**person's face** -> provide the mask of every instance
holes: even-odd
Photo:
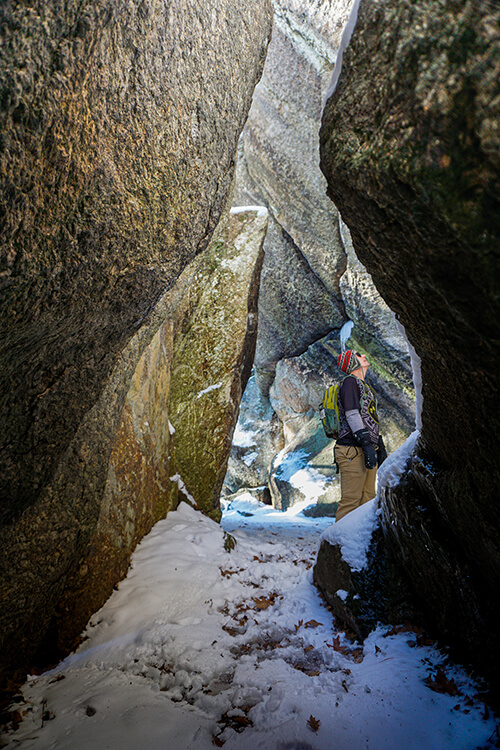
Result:
[[[360,363],[361,367],[369,367],[370,365],[367,359],[366,355],[362,354],[358,352],[355,352],[357,358]]]

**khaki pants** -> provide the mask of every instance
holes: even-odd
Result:
[[[376,494],[376,480],[377,468],[369,469],[365,467],[363,451],[361,447],[347,446],[335,446],[335,456],[340,470],[341,486],[341,499],[336,512],[336,520],[338,520],[356,508],[372,499]]]

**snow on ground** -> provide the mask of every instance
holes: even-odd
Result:
[[[401,628],[378,627],[361,646],[335,630],[331,614],[325,607],[312,582],[312,565],[321,536],[332,519],[305,518],[297,505],[285,514],[261,504],[248,493],[227,506],[221,527],[185,503],[156,525],[135,551],[128,576],[89,623],[82,646],[50,673],[29,679],[23,689],[24,701],[14,706],[19,727],[3,737],[7,748],[70,750],[206,750],[222,746],[228,750],[466,750],[489,747],[497,725],[476,695],[477,687],[462,669],[452,665],[419,635]]]

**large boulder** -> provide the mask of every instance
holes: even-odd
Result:
[[[498,464],[493,446],[499,430],[498,389],[495,373],[498,362],[499,318],[498,296],[499,194],[500,13],[489,3],[402,2],[398,0],[361,0],[356,30],[345,55],[340,80],[325,109],[321,134],[322,169],[328,181],[328,191],[350,229],[356,253],[371,274],[378,289],[406,329],[406,335],[420,357],[423,388],[422,430],[408,475],[398,486],[387,489],[382,504],[384,529],[388,544],[411,580],[430,624],[459,652],[497,680],[494,666],[499,660],[497,591],[500,584],[500,517],[498,513]]]
[[[0,59],[1,79],[0,150],[2,232],[0,324],[2,332],[0,388],[2,417],[1,458],[2,505],[0,618],[3,656],[12,668],[23,664],[43,635],[71,577],[87,554],[109,489],[109,458],[115,449],[116,482],[128,458],[134,466],[138,444],[149,439],[134,412],[132,391],[142,390],[138,361],[163,322],[154,307],[175,308],[176,282],[186,265],[207,247],[228,198],[237,144],[264,61],[271,25],[270,3],[216,0],[207,9],[194,2],[94,2],[85,4],[52,0],[34,7],[15,1],[2,5]],[[140,366],[165,377],[164,344],[174,334],[167,326],[155,344],[161,348]],[[157,447],[149,446],[158,466],[167,441],[164,425],[155,425],[155,409],[151,407]],[[149,484],[152,470],[139,461],[137,482]],[[143,525],[143,529],[167,508],[164,495]],[[132,432],[132,459],[124,447]]]
[[[307,2],[303,0],[275,0],[274,5],[274,27],[262,78],[256,89],[250,113],[240,141],[235,201],[264,203],[271,215],[270,231],[266,243],[259,309],[259,332],[255,363],[258,380],[264,392],[268,392],[276,364],[282,357],[299,355],[307,346],[333,329],[339,329],[346,318],[339,288],[339,280],[346,267],[346,258],[340,234],[337,210],[326,197],[326,183],[319,167],[318,135],[324,94],[334,65],[343,27],[353,0]]]
[[[221,516],[219,501],[231,448],[233,433],[238,417],[240,400],[251,373],[257,337],[257,305],[263,257],[263,245],[267,227],[267,210],[233,212],[224,230],[217,235],[211,251],[203,259],[203,267],[196,275],[178,311],[171,375],[170,416],[176,434],[172,459],[179,480],[200,509],[218,521]]]
[[[127,570],[131,554],[137,543],[167,511],[176,508],[180,499],[187,500],[208,515],[220,519],[219,499],[241,396],[247,382],[255,350],[258,290],[267,220],[265,212],[246,211],[223,218],[208,248],[185,269],[175,287],[159,303],[152,318],[156,322],[144,327],[141,333],[157,329],[141,356],[132,378],[111,453],[104,492],[99,505],[99,517],[89,543],[82,553],[75,573],[67,579],[46,639],[45,652],[49,646],[55,655],[65,652],[74,645],[88,618],[102,603]]]

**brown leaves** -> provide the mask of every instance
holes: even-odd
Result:
[[[223,624],[222,629],[223,630],[229,634],[230,636],[234,637],[240,633],[240,629],[232,627],[228,625],[224,625]]]
[[[242,707],[237,707],[225,713],[218,722],[217,722],[220,728],[220,735],[228,727],[229,727],[239,733],[243,732],[248,727],[253,726],[252,720],[248,718],[247,714],[251,710],[252,706],[240,706]],[[219,736],[212,736],[212,743],[218,747],[222,747],[226,742]]]
[[[263,596],[261,597],[253,597],[252,599],[255,603],[254,609],[259,610],[264,610],[273,605],[278,595],[276,592],[271,592],[268,597]]]
[[[294,625],[295,631],[297,633],[299,629],[303,626],[305,627],[303,628],[315,628],[323,625],[319,622],[313,619],[304,624],[303,620],[299,620],[299,622],[298,623]]]
[[[326,643],[327,647],[332,648],[337,652],[351,658],[356,663],[361,663],[364,657],[362,648],[358,648],[350,649],[346,646],[341,645],[340,640],[340,636],[338,635],[332,638],[332,644]]]
[[[437,671],[434,676],[430,675],[426,678],[425,683],[429,688],[435,692],[456,696],[459,692],[455,682],[452,678],[448,679],[444,671],[441,667],[437,667]]]
[[[391,628],[388,632],[384,634],[384,638],[402,633],[413,633],[417,636],[415,645],[420,646],[431,646],[434,642],[432,639],[428,638],[421,627],[413,625],[406,621],[404,625],[398,625]]]
[[[304,627],[307,628],[314,628],[318,627],[322,625],[322,623],[315,621],[317,620],[312,619],[306,623]]]
[[[243,568],[237,569],[225,569],[219,568],[222,576],[228,578],[231,576],[244,571],[244,569]]]
[[[317,719],[312,715],[311,714],[307,722],[307,723],[311,729],[315,732],[317,732],[318,731],[321,724],[320,720]]]

